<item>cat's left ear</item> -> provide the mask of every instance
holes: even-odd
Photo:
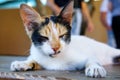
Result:
[[[59,17],[60,17],[65,21],[69,23],[71,23],[72,19],[73,9],[74,0],[70,0],[68,4],[63,8],[59,15]]]
[[[24,24],[24,26],[29,30],[27,31],[31,31],[34,27],[38,27],[37,26],[33,26],[32,22],[33,23],[38,23],[39,24],[40,23],[42,18],[41,17],[33,8],[25,4],[22,4],[20,7],[20,14]]]

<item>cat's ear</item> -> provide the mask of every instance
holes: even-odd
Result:
[[[59,15],[59,17],[60,17],[65,21],[69,23],[71,23],[73,11],[73,8],[74,0],[70,0],[68,4],[63,8]]]
[[[23,21],[24,25],[28,30],[29,31],[33,29],[33,27],[36,27],[31,25],[34,25],[31,23],[40,23],[41,19],[40,15],[31,7],[25,4],[21,4],[20,9],[20,14]]]

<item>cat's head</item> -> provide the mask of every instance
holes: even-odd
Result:
[[[35,46],[37,48],[41,50],[43,54],[48,55],[46,56],[51,56],[53,57],[57,55],[57,54],[62,52],[66,46],[67,45],[68,45],[70,41],[71,29],[71,25],[70,27],[71,23],[73,10],[73,1],[70,1],[62,10],[58,16],[41,17],[34,9],[25,4],[22,4],[20,7],[20,14],[22,19],[27,33],[32,42]]]

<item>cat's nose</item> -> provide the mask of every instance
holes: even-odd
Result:
[[[59,48],[52,48],[54,52],[54,53],[49,55],[49,56],[54,57],[62,51],[59,51]]]
[[[56,48],[52,48],[54,52],[57,52],[59,48],[60,47],[54,47]]]

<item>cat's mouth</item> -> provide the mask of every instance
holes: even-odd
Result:
[[[49,56],[54,58],[55,57],[61,52],[59,51],[52,54],[49,54]]]
[[[53,58],[57,56],[56,54],[50,54],[49,56]]]

